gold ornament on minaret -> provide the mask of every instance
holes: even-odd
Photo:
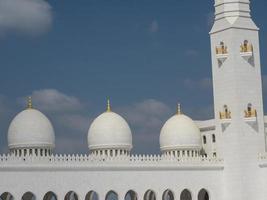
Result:
[[[179,102],[177,105],[177,115],[181,115],[182,114],[181,109],[181,104]]]
[[[111,112],[111,110],[110,99],[108,97],[107,104],[107,111],[105,112]]]
[[[33,108],[32,101],[32,97],[30,96],[29,95],[27,105],[27,109],[32,109]]]

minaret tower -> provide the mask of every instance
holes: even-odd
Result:
[[[251,18],[250,11],[250,0],[215,0],[215,21],[211,33],[210,31],[214,96],[214,106],[216,126],[216,132],[218,144],[217,155],[223,158],[225,165],[224,174],[223,199],[228,200],[238,200],[251,199],[255,198],[255,194],[260,194],[258,188],[260,184],[258,174],[259,168],[257,163],[258,154],[264,152],[266,147],[265,142],[263,112],[261,72],[258,31],[259,30]]]

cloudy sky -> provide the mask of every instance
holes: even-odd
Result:
[[[159,149],[158,141],[160,129],[165,121],[175,112],[177,102],[182,102],[183,112],[195,119],[208,119],[213,117],[213,105],[211,74],[210,45],[208,33],[212,25],[213,13],[213,0],[207,0],[74,0],[59,0],[55,1],[33,0],[0,0],[0,148],[0,152],[5,152],[7,148],[7,132],[10,121],[19,112],[25,108],[25,97],[32,95],[34,106],[43,112],[52,120],[56,133],[56,151],[70,153],[87,153],[87,131],[92,120],[106,109],[106,99],[110,97],[113,110],[126,118],[132,128],[135,153],[157,153]],[[252,0],[252,15],[260,28],[264,97],[267,93],[267,33],[267,0]],[[267,104],[266,98],[264,102],[266,108]]]

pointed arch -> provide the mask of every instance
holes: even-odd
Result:
[[[215,143],[216,143],[216,138],[215,134],[212,134],[212,142]]]
[[[207,139],[205,135],[202,136],[203,144],[206,144],[207,143]]]
[[[22,199],[23,200],[36,200],[36,199],[35,195],[31,192],[27,192],[23,194]]]
[[[44,196],[43,200],[57,200],[57,197],[55,193],[51,191],[47,192]]]
[[[105,200],[118,200],[118,194],[114,191],[113,190],[109,191],[106,195]]]
[[[198,200],[209,200],[210,196],[209,198],[209,194],[207,190],[203,188],[199,191],[198,196]]]
[[[174,196],[173,192],[169,189],[165,190],[162,196],[162,200],[174,200]]]
[[[247,108],[248,111],[252,111],[252,103],[248,103]]]
[[[181,193],[180,196],[180,200],[192,200],[192,196],[190,191],[188,189],[184,189]]]
[[[93,191],[89,191],[86,195],[85,200],[99,200],[98,194],[94,191],[92,190]]]
[[[14,200],[14,198],[12,194],[8,192],[5,192],[1,194],[0,199],[1,200]]]
[[[138,199],[137,194],[135,191],[131,190],[129,190],[126,194],[124,199],[127,200],[137,200]]]
[[[78,195],[73,191],[69,191],[65,196],[64,200],[78,200]]]
[[[146,191],[146,192],[144,196],[144,200],[156,200],[156,194],[153,190],[150,190]]]

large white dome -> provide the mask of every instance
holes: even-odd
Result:
[[[35,148],[39,147],[44,148],[54,148],[55,144],[55,137],[54,130],[51,123],[47,117],[39,111],[35,109],[30,108],[23,111],[18,114],[12,121],[9,127],[8,134],[8,145],[10,149],[17,148]]]
[[[107,111],[96,118],[92,123],[89,129],[88,134],[88,146],[90,150],[105,149],[120,149],[127,150],[129,151],[132,147],[132,136],[130,128],[127,122],[119,115],[113,112],[109,111]]]
[[[200,150],[201,148],[201,137],[199,128],[197,126],[192,119],[182,114],[176,114],[168,120],[167,121],[164,125],[161,130],[160,137],[160,147],[162,151],[177,150],[185,149],[186,150]]]

